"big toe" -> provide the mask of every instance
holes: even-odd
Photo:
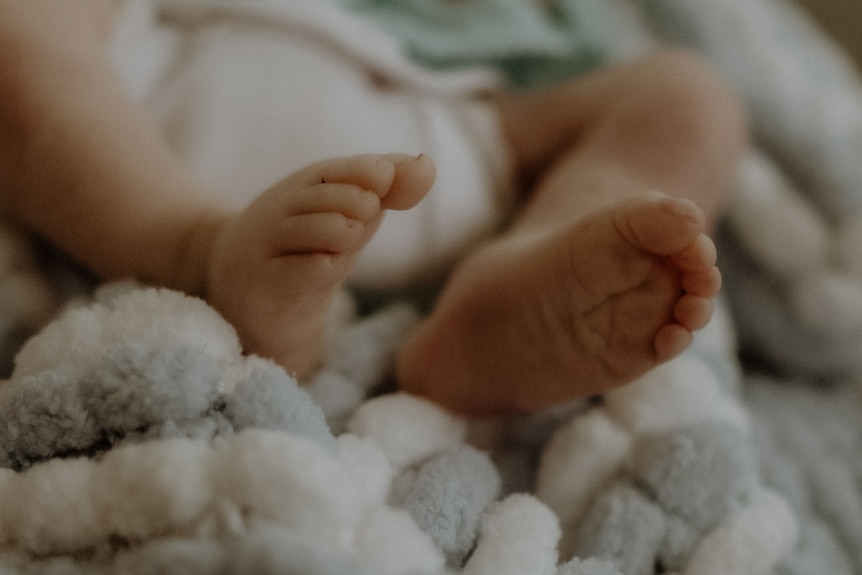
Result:
[[[436,165],[429,155],[410,156],[401,154],[389,154],[382,157],[391,161],[395,168],[395,175],[389,192],[382,200],[382,207],[386,209],[401,210],[410,209],[421,201],[433,185],[436,175]]]
[[[644,197],[632,200],[619,215],[617,222],[618,229],[631,242],[646,251],[660,255],[670,255],[678,253],[693,243],[705,231],[705,216],[701,209],[690,200],[675,198],[656,192]]]

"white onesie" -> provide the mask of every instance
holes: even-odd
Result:
[[[403,57],[396,43],[378,28],[325,0],[288,0],[178,1],[128,0],[114,40],[114,59],[132,94],[157,123],[188,167],[217,191],[243,205],[281,178],[312,162],[326,158],[370,152],[428,153],[437,163],[438,178],[427,198],[411,211],[390,213],[352,271],[350,282],[370,289],[399,289],[447,268],[469,247],[497,230],[509,211],[514,198],[510,162],[494,108],[475,96],[497,88],[497,77],[486,69],[439,73],[418,68]]]

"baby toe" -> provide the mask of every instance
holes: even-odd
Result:
[[[289,217],[294,216],[309,215],[317,213],[335,213],[360,222],[368,222],[377,216],[380,212],[380,199],[375,193],[350,184],[320,184],[285,195],[283,212]]]
[[[679,299],[674,308],[674,318],[682,326],[690,331],[695,331],[701,329],[707,325],[712,317],[714,306],[712,299],[685,294]]]
[[[705,226],[705,219],[702,211],[691,201],[675,198],[658,193],[653,193],[630,201],[615,222],[618,230],[634,245],[645,251],[659,255],[668,256],[677,254],[687,249],[691,244],[696,243]]]
[[[686,293],[697,296],[706,297],[714,297],[719,293],[722,283],[722,277],[720,271],[717,267],[713,266],[705,270],[696,272],[687,272],[683,274],[681,280],[682,288]]]
[[[436,165],[430,157],[424,154],[415,157],[398,154],[392,154],[385,156],[392,161],[395,167],[395,175],[390,193],[383,200],[384,209],[403,210],[410,209],[420,202],[431,188],[436,177]]]
[[[665,362],[677,356],[685,350],[691,343],[693,337],[691,331],[679,324],[668,324],[658,330],[654,338],[654,348],[656,361],[660,362]]]
[[[717,259],[717,250],[715,244],[709,237],[704,234],[699,234],[692,242],[677,253],[671,255],[672,262],[680,269],[684,271],[702,271],[707,270],[715,266]]]
[[[317,252],[334,254],[351,251],[362,238],[365,227],[362,222],[349,218],[337,213],[330,212],[301,215],[285,219],[273,233],[272,242],[274,256],[294,254],[304,254]]]
[[[373,192],[381,198],[387,195],[392,186],[395,176],[395,166],[391,160],[385,156],[373,154],[360,155],[330,159],[312,164],[296,172],[283,181],[283,186],[295,189],[308,188],[322,183],[341,184],[351,184]]]

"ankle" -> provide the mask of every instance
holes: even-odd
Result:
[[[173,267],[165,283],[166,287],[183,291],[189,294],[202,297],[206,295],[210,262],[213,250],[230,218],[228,214],[217,210],[211,210],[202,213],[190,223],[181,244]]]

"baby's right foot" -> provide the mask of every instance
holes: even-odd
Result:
[[[360,251],[370,240],[381,221],[386,209],[408,209],[420,202],[434,181],[434,165],[430,158],[391,154],[356,156],[317,163],[290,176],[259,196],[246,210],[223,224],[210,252],[205,297],[237,330],[245,350],[275,360],[297,377],[305,376],[316,367],[323,353],[325,321],[331,300],[343,282]]]
[[[560,402],[603,392],[630,381],[686,349],[694,331],[705,326],[712,313],[713,298],[721,287],[714,245],[703,233],[705,224],[702,212],[691,202],[656,194],[631,199],[555,231],[518,231],[483,248],[458,269],[431,316],[406,345],[400,357],[397,375],[402,388],[435,400],[458,411],[481,415],[534,410]]]

